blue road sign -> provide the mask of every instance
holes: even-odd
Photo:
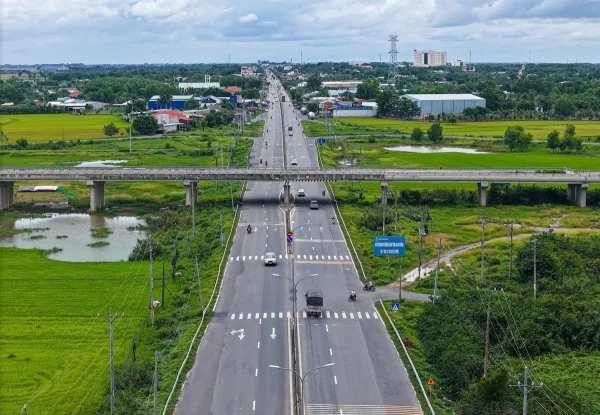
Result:
[[[292,237],[287,237],[287,242],[290,243],[294,240],[293,239]]]
[[[319,138],[318,142],[321,144],[325,144],[326,140],[325,138]]]
[[[405,256],[405,236],[374,236],[374,255],[379,256]]]
[[[391,307],[391,311],[399,311],[400,307],[400,304],[398,303],[392,303]]]

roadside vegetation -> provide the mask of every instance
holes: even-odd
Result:
[[[600,388],[594,368],[599,357],[600,347],[596,329],[600,324],[600,318],[597,312],[599,285],[596,254],[600,248],[600,236],[592,235],[546,233],[537,237],[537,299],[533,298],[533,244],[531,239],[515,241],[512,278],[508,277],[508,243],[502,242],[486,245],[484,281],[479,276],[479,250],[471,250],[452,259],[452,269],[444,267],[438,282],[440,297],[437,304],[403,302],[401,311],[392,315],[423,380],[430,376],[436,380],[434,403],[447,407],[449,401],[454,411],[463,414],[505,414],[509,411],[518,412],[522,404],[522,394],[508,386],[523,380],[524,365],[530,368],[530,381],[546,385],[532,392],[528,414],[559,414],[563,413],[596,414],[600,409],[597,397],[589,392]],[[487,297],[486,290],[491,290],[490,355],[488,376],[483,378],[483,366]],[[386,302],[386,308],[390,310],[391,302]]]

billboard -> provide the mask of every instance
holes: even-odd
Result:
[[[405,236],[374,236],[374,255],[379,256],[405,256]]]

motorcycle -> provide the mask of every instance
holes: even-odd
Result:
[[[322,196],[325,196],[326,193],[324,189],[322,192]]]
[[[268,142],[265,142],[265,147],[268,148]],[[267,131],[268,131],[268,130],[267,129]]]
[[[268,165],[268,161],[265,161],[265,167],[269,166]]]
[[[370,288],[366,285],[363,286],[363,291],[375,291],[375,286],[373,285],[372,284]]]
[[[356,294],[350,294],[350,297],[349,295],[348,301],[356,301]]]
[[[248,234],[251,234],[252,230],[251,225],[248,225],[247,230]]]
[[[332,217],[332,224],[336,225],[334,224],[336,224],[336,220],[335,217]]]
[[[263,160],[261,157],[260,162],[260,164],[263,164]]]

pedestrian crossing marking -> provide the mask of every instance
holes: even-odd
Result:
[[[350,320],[359,319],[363,319],[363,313],[366,319],[371,319],[371,315],[375,319],[379,319],[379,314],[375,311],[370,313],[365,311],[361,312],[345,312],[347,311],[336,312],[328,310],[323,310],[325,311],[318,317],[324,319],[352,319]],[[283,319],[284,317],[291,318],[292,314],[290,311],[284,311],[280,312],[272,312],[268,313],[266,312],[262,313],[262,319],[260,312],[250,313],[231,313],[230,320],[253,320],[266,319],[270,316],[271,319]],[[301,318],[309,318],[305,310],[304,312],[303,310]],[[300,312],[297,312],[297,318],[300,317]]]
[[[376,414],[380,415],[384,414],[389,415],[423,415],[422,409],[418,406],[403,406],[381,405],[344,405],[322,404],[308,404],[303,406],[305,415],[376,415]]]

